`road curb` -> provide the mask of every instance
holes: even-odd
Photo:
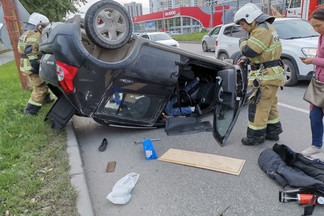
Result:
[[[93,209],[86,181],[85,174],[83,168],[83,164],[81,158],[80,151],[77,139],[74,132],[72,120],[70,120],[65,128],[67,135],[67,145],[68,143],[67,151],[69,158],[70,169],[71,181],[72,186],[77,190],[78,194],[77,203],[77,207],[78,211],[81,216],[94,216]]]

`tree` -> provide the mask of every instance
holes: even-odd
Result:
[[[64,17],[69,13],[74,13],[79,11],[76,7],[77,6],[81,6],[81,4],[83,4],[87,3],[87,0],[45,0],[47,1],[41,0],[19,0],[22,4],[30,14],[34,12],[37,12],[42,14],[48,17],[51,22],[63,21]]]

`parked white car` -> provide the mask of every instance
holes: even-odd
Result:
[[[317,46],[319,34],[315,31],[309,22],[300,18],[276,18],[273,24],[280,38],[282,45],[282,53],[281,58],[284,64],[285,78],[285,85],[290,86],[295,85],[300,80],[309,80],[312,76],[314,69],[314,65],[307,65],[302,62],[299,57],[312,57],[316,56]],[[225,34],[228,32],[224,29],[223,31],[221,30],[216,41],[215,56],[218,59],[232,58],[235,62],[240,54],[239,47],[239,41],[240,37],[229,37]],[[236,29],[241,33],[231,30],[236,33],[231,35],[244,35],[245,31],[242,29]],[[227,26],[237,26],[236,24],[232,23]]]
[[[218,59],[222,60],[227,59],[239,50],[239,39],[243,37],[247,37],[247,32],[240,27],[242,26],[232,23],[228,24],[226,24],[221,26],[218,36],[215,42],[215,57]]]
[[[141,36],[141,37],[154,41],[167,45],[176,47],[180,47],[179,43],[171,37],[171,36],[164,32],[151,32],[147,33],[143,33]]]
[[[215,42],[217,38],[221,28],[224,25],[219,25],[210,30],[207,34],[203,36],[201,43],[202,45],[202,49],[204,52],[215,51]]]

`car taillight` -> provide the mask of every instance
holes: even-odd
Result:
[[[215,41],[215,46],[218,46],[218,40]]]
[[[58,61],[56,61],[56,71],[58,79],[59,82],[62,87],[62,88],[66,94],[69,94],[74,92],[74,89],[73,80],[78,71],[79,68],[74,67]]]

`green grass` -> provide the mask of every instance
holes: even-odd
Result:
[[[76,203],[77,193],[70,183],[69,166],[68,156],[66,152],[67,145],[66,132],[63,130],[56,131],[51,129],[50,121],[44,122],[44,117],[52,105],[44,105],[40,111],[39,116],[26,117],[23,111],[32,91],[23,91],[20,84],[15,62],[13,61],[0,66],[0,80],[1,84],[0,105],[0,215],[78,215],[76,207]]]
[[[207,32],[200,32],[198,33],[187,34],[181,35],[175,35],[171,36],[176,39],[174,40],[181,41],[188,41],[201,42],[203,36],[207,34]]]
[[[5,50],[0,50],[0,54],[6,53],[12,50],[7,49]]]

